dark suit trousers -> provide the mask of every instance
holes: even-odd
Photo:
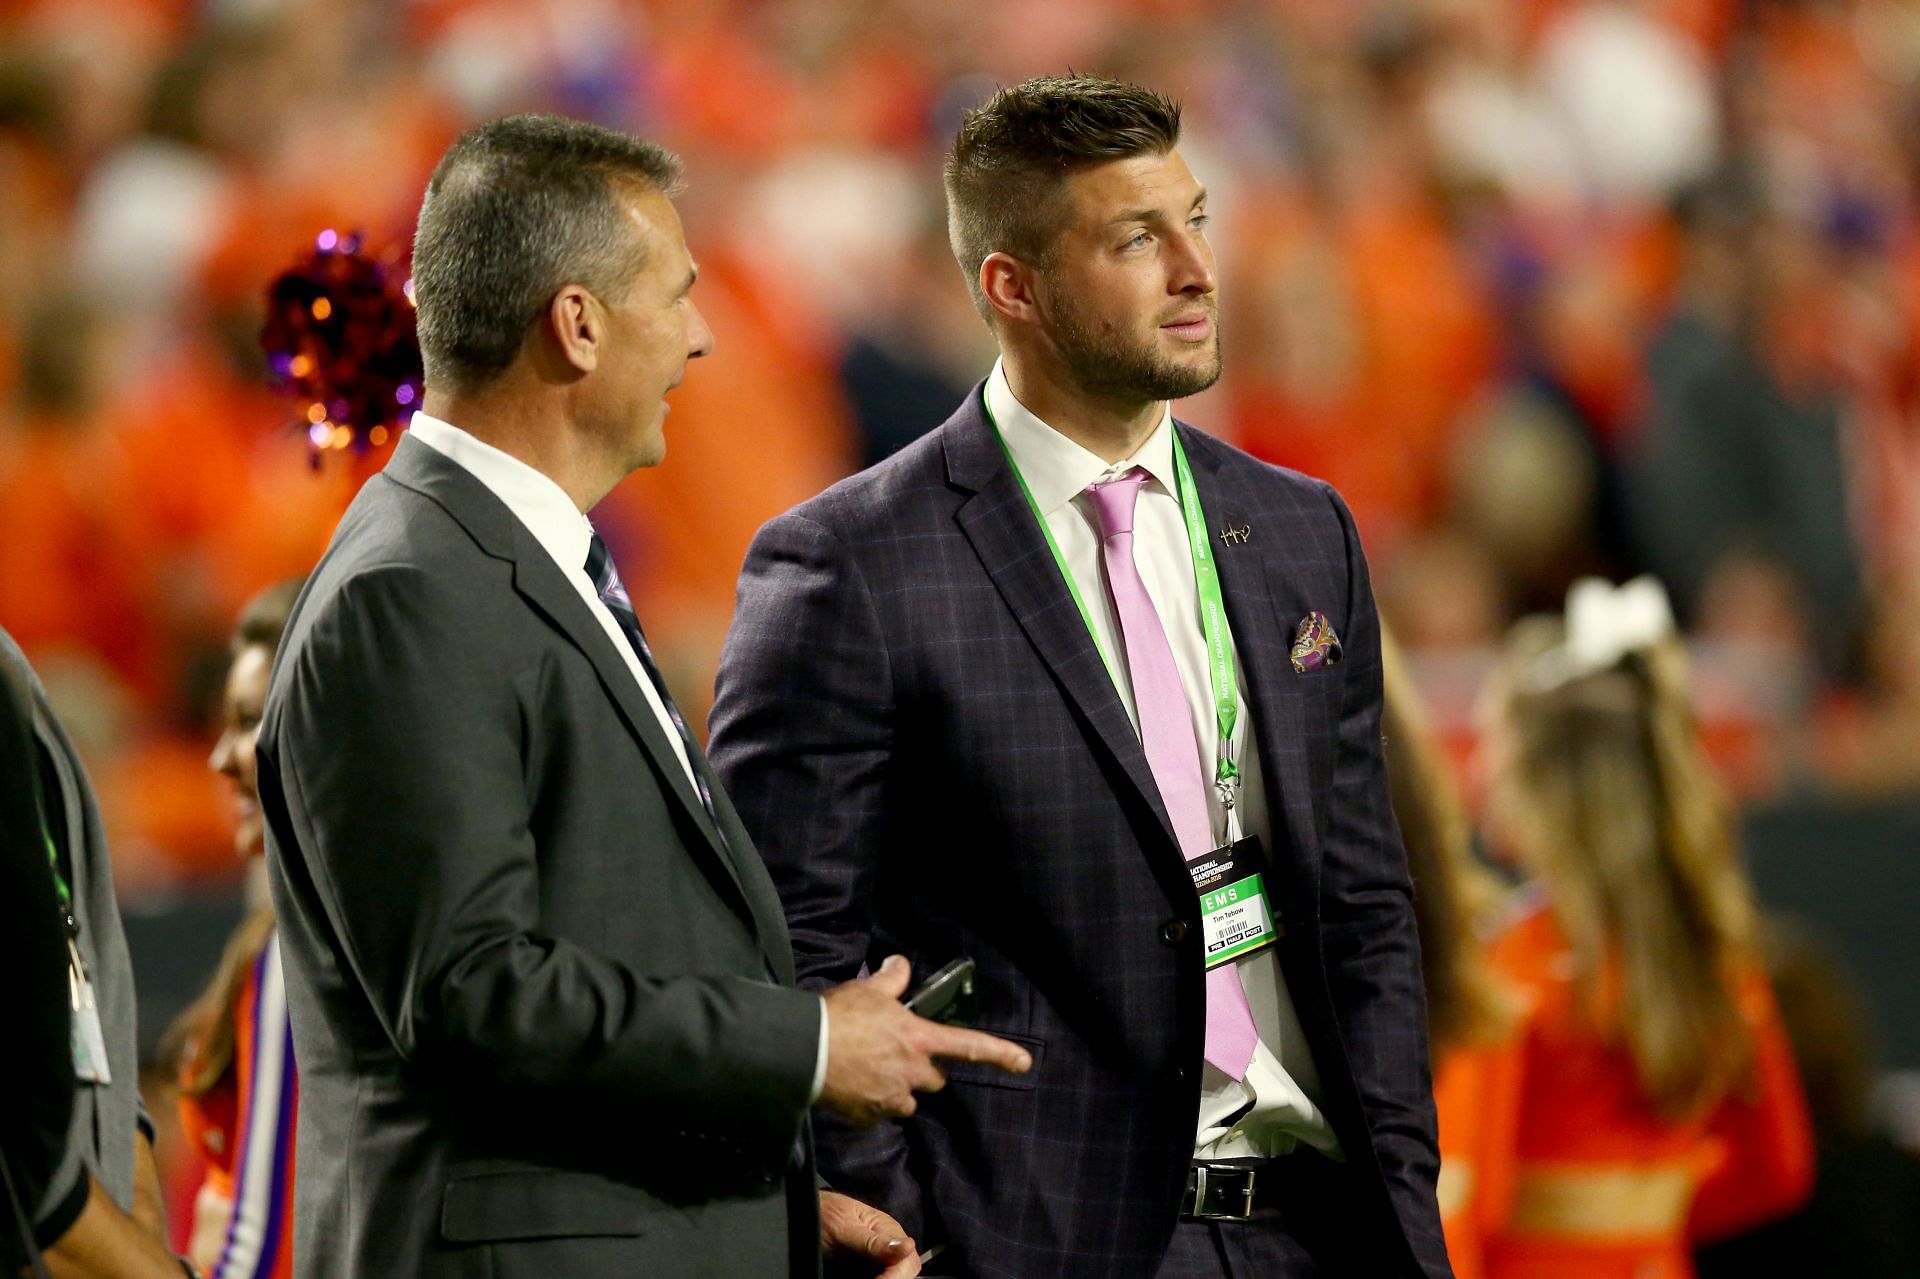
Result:
[[[1304,1149],[1284,1158],[1276,1167],[1285,1171],[1286,1189],[1279,1202],[1257,1208],[1254,1216],[1244,1221],[1179,1221],[1157,1279],[1361,1279],[1378,1271],[1365,1263],[1360,1254],[1366,1226],[1358,1219],[1355,1182],[1344,1167]]]

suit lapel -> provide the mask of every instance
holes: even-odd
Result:
[[[1172,847],[1179,846],[1141,744],[1100,654],[1050,552],[1032,509],[981,406],[981,391],[978,387],[949,425],[947,444],[950,478],[975,492],[957,511],[957,522],[1025,634],[1100,743],[1154,814]]]
[[[513,562],[514,590],[587,658],[620,717],[653,766],[662,786],[700,835],[707,852],[720,864],[761,937],[763,947],[770,943],[762,911],[747,888],[732,855],[698,797],[662,727],[607,633],[546,551],[493,493],[464,469],[421,442],[404,436],[386,470],[395,480],[433,499],[467,530],[488,554]]]
[[[724,829],[724,845],[729,854],[748,858],[748,865],[736,868],[743,893],[756,925],[756,933],[769,969],[781,985],[793,986],[797,980],[790,935],[781,903],[763,862],[759,860],[754,844],[703,752],[696,752],[694,763],[705,778]]]
[[[1254,526],[1255,497],[1235,468],[1222,463],[1216,442],[1191,427],[1179,426],[1208,523],[1235,649],[1254,711],[1253,731],[1259,746],[1270,813],[1282,814],[1290,844],[1300,865],[1317,858],[1319,828],[1306,752],[1325,735],[1309,704],[1310,682],[1293,670],[1290,656],[1292,631],[1277,604],[1287,594],[1282,549],[1271,540],[1223,543],[1220,530]]]
[[[526,537],[514,564],[515,590],[573,643],[591,663],[603,687],[631,731],[656,767],[662,782],[685,814],[696,824],[716,852],[721,850],[718,834],[692,786],[664,730],[633,677],[632,672],[582,598],[530,536]]]

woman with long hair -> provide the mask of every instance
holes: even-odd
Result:
[[[1663,589],[1649,577],[1616,589],[1594,579],[1575,584],[1563,619],[1529,619],[1516,628],[1493,688],[1487,733],[1494,832],[1532,876],[1539,900],[1495,942],[1495,963],[1527,996],[1511,1203],[1486,1246],[1491,1279],[1691,1279],[1690,1242],[1727,1233],[1790,1210],[1810,1187],[1813,1153],[1805,1104],[1759,955],[1751,890],[1738,858],[1732,813],[1710,770],[1690,707],[1686,669]]]
[[[1441,1158],[1438,1197],[1448,1250],[1456,1279],[1483,1279],[1482,1241],[1490,1221],[1498,1220],[1510,1202],[1514,1118],[1517,1113],[1519,997],[1489,961],[1485,942],[1508,912],[1511,893],[1475,856],[1468,819],[1417,690],[1396,643],[1383,634],[1383,731],[1391,797],[1407,850],[1422,957]]]
[[[169,1031],[161,1050],[176,1072],[184,1127],[199,1149],[209,1169],[195,1201],[190,1258],[210,1279],[287,1279],[291,1274],[293,1159],[297,1082],[271,906],[257,893],[255,906],[228,942],[212,982]],[[264,851],[264,829],[255,782],[254,748],[273,659],[302,582],[294,579],[266,589],[243,609],[230,642],[231,659],[223,697],[223,730],[208,763],[229,782],[233,794],[236,852],[255,867]]]

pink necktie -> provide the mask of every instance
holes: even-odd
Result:
[[[1207,783],[1187,699],[1166,633],[1132,556],[1135,503],[1147,473],[1137,468],[1112,482],[1090,485],[1087,491],[1100,524],[1107,583],[1120,622],[1143,748],[1185,858],[1190,861],[1214,849],[1206,795]],[[1207,971],[1206,1060],[1235,1080],[1243,1078],[1257,1041],[1257,1033],[1236,965],[1228,962]]]

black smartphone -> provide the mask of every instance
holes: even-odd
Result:
[[[964,1026],[971,1024],[977,1012],[974,984],[975,963],[970,957],[960,956],[920,982],[904,1001],[905,1007],[920,1016],[944,1024]]]

